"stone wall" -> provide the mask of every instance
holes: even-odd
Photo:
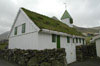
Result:
[[[8,49],[4,49],[6,50],[0,50],[0,57],[4,58],[6,60],[10,61],[19,65],[20,66],[67,66],[66,59],[65,55],[66,57],[65,49],[52,49],[38,50],[27,50],[13,49],[14,50]]]
[[[76,51],[77,61],[83,61],[87,59],[94,58],[96,57],[96,49],[95,44],[91,44],[93,45],[86,45],[78,46],[76,47]]]

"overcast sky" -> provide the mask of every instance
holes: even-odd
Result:
[[[100,0],[0,0],[0,33],[2,33],[10,30],[15,18],[19,8],[22,7],[24,7],[38,13],[43,14],[50,17],[55,16],[59,19],[60,19],[62,15],[65,10],[65,6],[64,3],[67,3],[67,9],[70,14],[72,17],[74,21],[74,25],[76,25],[80,27],[93,27],[100,26]]]

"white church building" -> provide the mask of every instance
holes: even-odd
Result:
[[[67,61],[67,63],[71,63],[75,61],[76,61],[76,46],[80,45],[84,45],[86,43],[82,34],[75,29],[73,27],[73,20],[72,18],[67,11],[66,9],[60,21],[58,20],[53,19],[49,17],[42,15],[26,9],[24,8],[20,8],[16,18],[10,32],[9,39],[9,49],[16,49],[14,48],[23,49],[31,49],[35,50],[33,49],[41,50],[46,49],[61,48],[65,48],[67,56],[66,55]]]

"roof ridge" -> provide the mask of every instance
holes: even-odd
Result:
[[[51,19],[52,19],[52,18],[42,14],[40,14],[36,12],[30,10],[22,7],[21,9],[24,10],[22,9],[27,10],[31,12],[35,13],[39,15],[47,17]],[[54,19],[53,18],[53,20],[54,20]]]

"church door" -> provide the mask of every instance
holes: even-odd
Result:
[[[60,48],[60,35],[57,35],[57,48]]]

